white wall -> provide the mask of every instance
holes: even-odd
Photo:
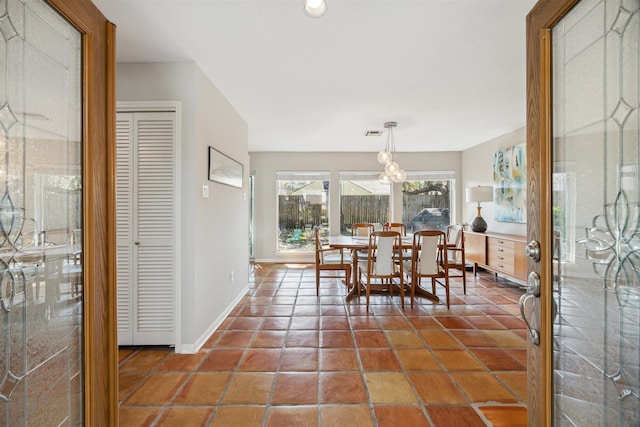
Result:
[[[480,185],[493,185],[493,156],[496,150],[520,144],[526,142],[526,128],[523,127],[512,132],[473,147],[462,152],[462,192],[466,187]],[[526,235],[526,224],[501,222],[495,221],[492,203],[482,203],[482,216],[487,223],[488,227],[487,231],[519,235]],[[465,195],[461,194],[463,202],[462,217],[462,223],[470,223],[476,215],[476,204],[465,203]]]
[[[181,131],[181,286],[177,351],[195,352],[224,318],[235,303],[244,293],[248,284],[248,206],[247,195],[249,166],[247,124],[195,63],[127,63],[117,65],[117,101],[182,101]],[[208,181],[208,146],[212,146],[238,161],[244,165],[244,188],[240,189]],[[208,185],[210,194],[208,200],[201,197],[202,185]],[[234,272],[234,281],[229,277]]]
[[[305,152],[293,153],[271,152],[250,152],[251,170],[255,172],[255,261],[264,262],[291,261],[306,261],[313,262],[313,254],[280,254],[276,252],[277,240],[277,216],[276,171],[329,171],[331,175],[329,193],[329,212],[330,234],[339,235],[339,171],[382,171],[382,166],[377,162],[376,153],[357,153]],[[462,175],[460,152],[433,152],[431,153],[398,153],[398,160],[405,171],[454,171],[456,175],[456,186],[454,190],[454,205],[451,221],[460,222],[460,209],[462,198],[460,179]],[[401,220],[401,198],[395,200],[392,220]],[[401,184],[396,184],[397,195]]]

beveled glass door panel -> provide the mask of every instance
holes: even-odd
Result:
[[[83,343],[82,148],[82,127],[81,34],[44,1],[0,0],[0,151],[0,425],[80,425],[83,419]]]
[[[553,329],[553,425],[594,425],[627,426],[640,424],[640,306],[639,141],[639,63],[640,19],[639,2],[630,0],[606,0],[593,2],[581,1],[552,28],[552,210],[551,214],[555,240],[553,265],[553,295],[557,309]]]

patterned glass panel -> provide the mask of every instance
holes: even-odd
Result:
[[[596,425],[621,426],[640,425],[640,242],[639,195],[640,135],[638,130],[640,77],[639,70],[640,13],[638,0],[615,0],[589,1],[583,0],[553,28],[553,47],[553,222],[556,241],[554,259],[554,294],[557,310],[554,322],[554,425],[569,426]]]
[[[82,425],[83,414],[82,371],[82,163],[81,34],[43,0],[0,0],[0,350],[0,426],[36,426]]]

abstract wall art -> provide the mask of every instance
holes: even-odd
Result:
[[[526,210],[526,144],[523,143],[509,148],[497,150],[494,154],[493,164],[494,192],[494,218],[496,221],[507,222],[526,223],[527,219]]]

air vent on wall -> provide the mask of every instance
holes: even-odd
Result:
[[[378,130],[367,130],[364,135],[367,136],[380,136],[382,133],[382,131]]]

